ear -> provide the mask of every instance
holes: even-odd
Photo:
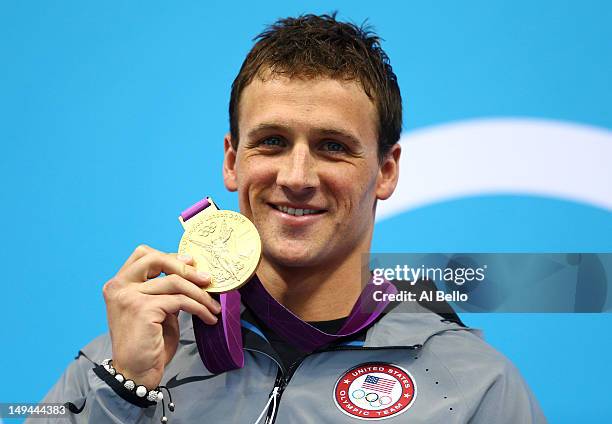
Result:
[[[227,133],[224,138],[224,150],[223,173],[224,182],[226,189],[232,192],[237,191],[238,187],[236,171],[235,167],[236,165],[236,152],[232,146],[231,138],[231,134]]]
[[[399,143],[395,143],[386,154],[380,166],[378,177],[376,193],[377,199],[384,200],[388,199],[394,191],[397,185],[399,177],[399,163],[401,152],[401,147]]]

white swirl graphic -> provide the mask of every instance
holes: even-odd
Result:
[[[416,131],[403,135],[401,140],[402,150],[400,165],[400,182],[391,199],[378,203],[377,220],[387,218],[418,207],[442,201],[471,196],[504,194],[545,196],[583,203],[612,211],[612,131],[606,129],[550,120],[501,118],[476,120],[446,124]]]

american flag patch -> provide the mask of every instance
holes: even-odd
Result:
[[[367,375],[366,378],[362,384],[362,388],[373,390],[386,394],[390,394],[392,390],[397,381],[396,380],[386,379],[381,377],[377,377],[373,375]]]

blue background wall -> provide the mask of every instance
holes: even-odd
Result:
[[[0,140],[2,266],[0,402],[40,400],[82,346],[107,329],[101,289],[137,244],[144,243],[173,252],[181,235],[177,212],[209,193],[224,207],[237,209],[236,195],[225,192],[221,180],[222,138],[227,129],[227,107],[230,85],[251,43],[250,39],[275,18],[306,12],[340,11],[339,17],[361,23],[367,17],[381,35],[401,85],[405,103],[405,133],[449,122],[488,117],[521,117],[553,119],[612,129],[612,3],[605,1],[419,1],[415,2],[271,2],[255,5],[238,5],[234,2],[43,2],[3,1],[0,6]],[[380,222],[375,233],[375,251],[439,251],[612,252],[612,218],[609,210],[549,197],[489,194],[445,201],[408,211]],[[612,315],[464,315],[466,323],[485,330],[489,341],[516,363],[535,392],[550,422],[605,422],[612,414],[609,389]]]

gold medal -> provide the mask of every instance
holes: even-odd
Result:
[[[257,229],[249,219],[237,212],[226,210],[219,210],[211,200],[209,206],[187,220],[179,219],[185,230],[179,244],[178,253],[191,255],[194,259],[194,264],[197,269],[211,274],[211,284],[203,290],[214,293],[221,293],[237,289],[247,282],[255,273],[261,257],[261,241]]]

